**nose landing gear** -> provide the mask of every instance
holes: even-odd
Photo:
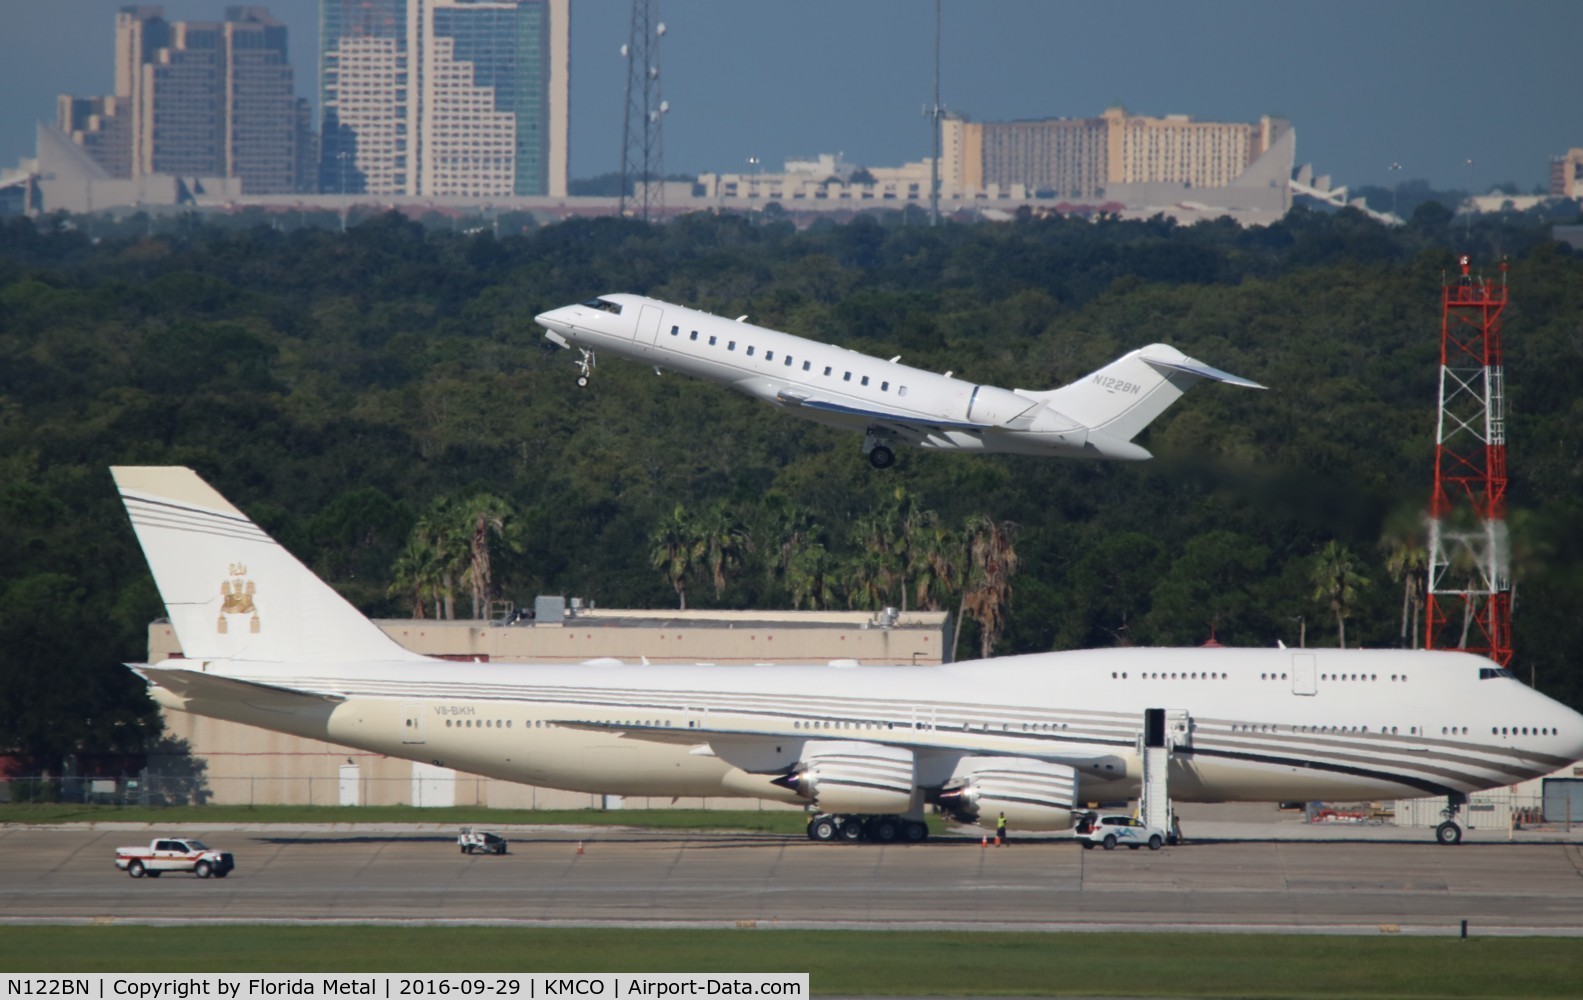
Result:
[[[1436,837],[1438,844],[1453,845],[1460,843],[1462,832],[1461,828],[1455,821],[1461,809],[1467,803],[1467,795],[1459,793],[1453,793],[1448,796],[1448,803],[1443,813],[1444,821],[1436,829]]]
[[[597,363],[594,352],[585,348],[578,348],[582,357],[575,363],[580,372],[577,381],[578,388],[586,388],[589,383],[592,371]]]

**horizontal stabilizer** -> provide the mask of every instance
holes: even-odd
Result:
[[[1188,357],[1177,360],[1144,356],[1143,360],[1153,366],[1166,368],[1210,380],[1248,388],[1265,389],[1264,385],[1213,367]]]
[[[337,693],[308,691],[228,677],[183,667],[172,668],[129,664],[131,668],[151,684],[156,685],[184,700],[225,702],[240,701],[258,708],[286,711],[342,702],[345,698]]]

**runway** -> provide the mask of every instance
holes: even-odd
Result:
[[[463,856],[449,827],[46,828],[11,825],[0,830],[0,923],[407,923],[575,926],[935,929],[1044,931],[1159,930],[1452,934],[1467,920],[1472,934],[1583,934],[1583,848],[1573,835],[1507,837],[1475,830],[1457,847],[1435,845],[1426,831],[1365,828],[1309,832],[1301,825],[1262,825],[1198,824],[1188,843],[1156,852],[1083,850],[1068,838],[1028,839],[1004,848],[982,847],[977,836],[943,837],[917,845],[815,844],[801,837],[766,834],[656,832],[621,828],[501,828],[513,841],[507,856]],[[181,874],[135,881],[113,867],[114,848],[182,832],[237,855],[237,869],[227,880],[200,880]]]

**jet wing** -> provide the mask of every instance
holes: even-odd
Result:
[[[793,392],[783,391],[776,396],[777,401],[786,405],[846,415],[914,428],[928,428],[978,430],[989,429],[995,425],[978,422],[949,420],[924,416],[914,413],[906,413],[853,406],[829,400],[802,396]]]

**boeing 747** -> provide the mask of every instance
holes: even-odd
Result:
[[[1443,843],[1461,839],[1453,815],[1468,793],[1550,773],[1583,756],[1583,716],[1527,687],[1483,657],[1451,652],[1261,648],[1125,648],[1023,655],[934,666],[761,666],[457,663],[421,656],[397,644],[188,468],[120,467],[113,475],[185,657],[133,666],[165,707],[515,782],[605,794],[758,798],[807,805],[811,838],[921,838],[925,807],[934,804],[960,821],[994,823],[1000,814],[1020,830],[1066,830],[1085,801],[1130,799],[1139,795],[1144,713],[1165,711],[1172,747],[1167,772],[1171,799],[1196,802],[1447,797],[1452,816],[1438,828]]]
[[[1205,364],[1161,343],[1141,348],[1066,386],[1047,391],[997,388],[903,365],[898,356],[887,360],[747,323],[745,315],[734,321],[651,298],[628,294],[612,294],[537,315],[551,342],[581,351],[579,385],[587,385],[599,351],[718,382],[809,420],[866,434],[862,451],[876,469],[893,464],[895,445],[1027,455],[1139,460],[1152,456],[1132,439],[1200,379],[1256,388],[1263,386]]]

